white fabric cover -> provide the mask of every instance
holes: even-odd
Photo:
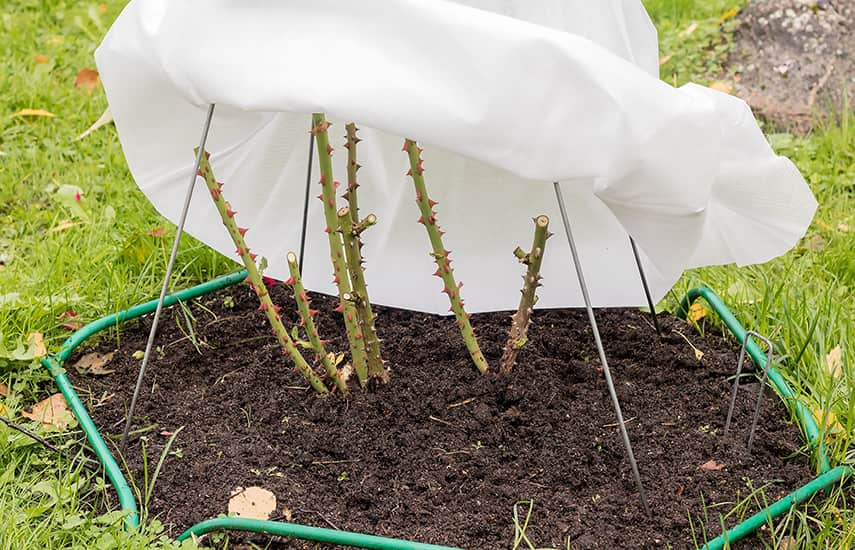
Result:
[[[401,138],[406,135],[423,145],[428,190],[434,200],[469,311],[515,309],[523,270],[511,253],[515,246],[529,247],[535,215],[549,214],[553,233],[545,255],[539,307],[579,306],[582,302],[550,181],[561,181],[594,306],[634,306],[646,303],[626,233],[632,234],[640,247],[655,299],[663,296],[685,268],[710,264],[763,262],[785,252],[803,235],[817,202],[791,161],[773,154],[745,102],[694,84],[677,89],[658,80],[656,32],[637,0],[275,0],[131,0],[95,54],[129,167],[140,188],[166,218],[177,221],[208,103],[217,105],[208,143],[212,164],[253,250],[269,260],[268,276],[287,278],[286,252],[299,249],[311,112],[324,112],[331,119],[336,179],[345,181],[344,121],[356,121],[361,128],[360,213],[376,212],[380,223],[365,233],[366,274],[373,302],[430,312],[447,313],[448,303],[434,272],[427,235],[420,223]],[[334,294],[321,202],[311,199],[304,277],[307,288]],[[186,227],[189,233],[232,258],[235,249],[199,181]],[[315,160],[312,179],[319,180]]]

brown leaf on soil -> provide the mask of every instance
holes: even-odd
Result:
[[[83,355],[74,365],[74,366],[78,372],[85,373],[89,373],[97,376],[109,374],[115,371],[103,368],[114,357],[114,352],[103,354],[94,352]]]
[[[42,333],[38,332],[34,332],[29,335],[28,339],[29,343],[33,346],[33,357],[37,358],[43,357],[48,353],[44,342],[44,338]]]
[[[62,394],[58,393],[30,407],[25,407],[21,414],[26,418],[30,419],[37,422],[41,422],[45,426],[53,426],[64,430],[68,426],[70,418],[70,411],[68,410],[66,402]]]
[[[229,516],[265,520],[269,519],[276,509],[276,499],[273,493],[260,487],[253,486],[245,489],[241,487],[236,487],[229,498],[228,507],[228,512]]]
[[[7,397],[9,396],[10,392],[9,387],[4,384],[0,383],[0,396]]]
[[[75,81],[75,87],[89,93],[93,92],[98,87],[100,80],[98,71],[88,68],[84,68],[79,71]]]
[[[708,471],[719,471],[725,468],[725,465],[712,459],[703,464],[699,467],[701,470]]]

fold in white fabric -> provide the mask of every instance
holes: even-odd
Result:
[[[247,233],[248,246],[269,261],[268,276],[287,278],[286,252],[299,249],[311,112],[325,112],[331,120],[336,178],[345,181],[344,121],[360,125],[360,205],[363,215],[374,211],[380,223],[363,234],[372,302],[443,314],[449,307],[434,270],[401,145],[404,135],[424,146],[425,174],[452,257],[469,311],[513,309],[517,306],[522,270],[511,253],[515,246],[529,247],[535,215],[549,214],[555,235],[547,245],[539,307],[581,306],[582,302],[550,182],[561,181],[594,306],[634,306],[646,303],[627,237],[637,240],[655,298],[661,298],[686,268],[711,264],[764,262],[787,251],[804,233],[817,204],[792,162],[773,153],[744,101],[694,84],[677,89],[658,80],[656,32],[637,0],[359,0],[245,0],[131,0],[95,54],[129,167],[138,185],[165,217],[177,221],[207,105],[217,104],[208,144],[212,166]],[[334,294],[321,203],[310,201],[304,279],[309,289]],[[195,194],[186,226],[190,234],[231,257],[235,250],[206,192]]]

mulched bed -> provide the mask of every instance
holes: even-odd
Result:
[[[811,470],[800,451],[800,434],[781,402],[768,390],[752,456],[744,452],[757,386],[747,383],[737,403],[731,440],[721,437],[737,355],[732,341],[715,334],[698,335],[689,325],[668,316],[661,318],[669,334],[660,342],[645,315],[635,310],[600,310],[597,317],[653,513],[646,518],[640,506],[584,310],[538,310],[515,372],[507,379],[479,375],[469,360],[453,319],[378,307],[378,328],[392,373],[391,384],[368,391],[353,390],[348,399],[315,397],[284,360],[250,289],[241,285],[197,300],[190,308],[195,321],[192,333],[180,308],[165,310],[158,342],[163,353],[152,362],[140,403],[136,428],[158,425],[146,433],[149,462],[156,462],[168,438],[160,433],[184,427],[164,465],[150,507],[173,536],[194,523],[226,512],[230,492],[236,487],[261,486],[275,493],[280,511],[295,522],[475,549],[512,548],[514,535],[512,512],[516,501],[533,499],[534,507],[527,534],[535,545],[565,548],[569,537],[573,548],[689,547],[693,539],[689,517],[700,540],[704,522],[710,538],[720,532],[719,518],[754,489],[764,487],[764,499],[771,502],[811,479]],[[140,363],[131,354],[144,348],[150,317],[126,324],[108,376],[80,375],[69,364],[69,373],[104,434],[118,434]],[[472,316],[487,359],[497,363],[509,323],[507,312]],[[329,297],[315,296],[320,329],[331,350],[346,350],[343,327]],[[285,287],[276,284],[271,293],[290,323],[296,323],[295,306]],[[139,435],[131,443],[127,460],[138,483],[143,479]],[[316,548],[306,542],[278,540],[275,548]],[[103,352],[115,350],[117,339],[104,336],[96,348]],[[236,533],[231,541],[249,539],[264,544],[267,538]],[[700,468],[711,459],[724,466],[720,471]],[[705,355],[699,361],[685,337]]]

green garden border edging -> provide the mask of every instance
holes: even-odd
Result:
[[[124,522],[127,528],[139,527],[139,514],[133,493],[119,466],[64,372],[63,365],[73,351],[89,337],[101,331],[155,311],[158,300],[152,300],[113,315],[105,316],[82,327],[64,342],[59,352],[43,359],[42,363],[50,372],[73,412],[117,493],[121,509],[128,512]],[[704,545],[703,550],[721,550],[728,544],[746,536],[772,519],[787,512],[792,506],[807,500],[820,491],[844,480],[854,472],[849,466],[830,467],[819,429],[806,406],[800,401],[781,375],[771,365],[765,365],[765,355],[753,341],[749,341],[747,348],[756,365],[769,369],[769,378],[784,399],[795,403],[797,414],[809,440],[817,449],[822,475]],[[228,517],[207,520],[192,526],[178,537],[179,541],[217,530],[241,530],[377,550],[461,550],[454,548],[288,523]],[[702,296],[741,343],[746,331],[718,296],[709,288],[699,287],[690,290],[680,305],[679,317],[684,319],[690,303]],[[246,280],[246,271],[240,271],[166,296],[163,306],[169,306],[213,292]]]

